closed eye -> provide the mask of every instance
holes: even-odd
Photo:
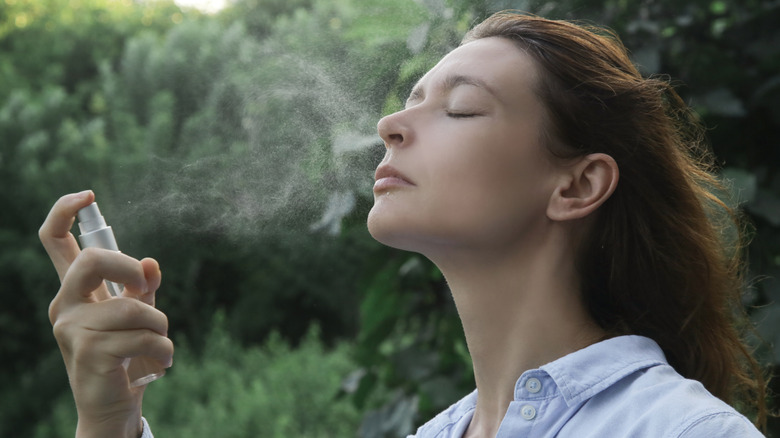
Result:
[[[469,113],[451,112],[447,111],[447,116],[453,118],[470,118],[478,116],[480,114],[473,113]]]

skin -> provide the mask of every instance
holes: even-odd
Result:
[[[369,232],[381,243],[426,255],[440,268],[450,287],[461,318],[472,359],[478,391],[477,409],[465,437],[494,437],[513,397],[514,384],[521,374],[605,338],[606,334],[595,324],[582,303],[575,261],[577,246],[589,228],[594,211],[614,192],[618,179],[618,167],[610,156],[598,153],[566,161],[553,158],[542,142],[546,111],[534,90],[541,72],[533,60],[511,42],[500,38],[487,38],[468,43],[451,52],[417,83],[404,110],[381,119],[377,128],[386,146],[386,155],[376,174],[375,203],[368,217]]]
[[[53,262],[61,281],[61,287],[49,307],[49,315],[53,330],[63,357],[73,392],[79,418],[76,437],[136,437],[141,435],[141,403],[145,387],[130,388],[126,370],[122,367],[123,358],[145,356],[157,361],[163,369],[172,365],[173,345],[167,337],[168,323],[166,316],[154,307],[155,292],[161,284],[161,273],[157,262],[152,259],[137,260],[124,254],[98,249],[80,250],[75,238],[70,232],[78,210],[94,201],[94,194],[89,191],[64,196],[57,201],[39,231],[40,239]],[[125,284],[123,297],[111,298],[104,284],[103,279]]]

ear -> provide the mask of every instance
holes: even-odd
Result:
[[[611,156],[601,153],[594,153],[583,157],[572,166],[567,166],[562,174],[559,184],[552,193],[546,213],[549,218],[556,221],[563,221],[577,219],[585,217],[593,212],[611,196],[617,186],[619,175],[619,170],[616,162]]]

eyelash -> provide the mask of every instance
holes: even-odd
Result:
[[[477,114],[469,113],[461,113],[447,112],[447,116],[453,118],[471,118],[477,116]]]

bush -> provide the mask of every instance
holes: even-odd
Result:
[[[144,413],[157,437],[225,437],[342,437],[355,436],[359,426],[361,415],[347,398],[337,399],[342,379],[354,365],[349,358],[346,344],[327,350],[319,339],[319,329],[314,325],[297,347],[293,349],[277,335],[271,336],[262,347],[243,347],[228,335],[222,317],[219,313],[202,353],[197,356],[185,343],[177,346],[175,364],[164,378],[151,384],[145,395]],[[37,425],[35,438],[70,436],[76,428],[76,416],[72,398],[68,394],[57,402],[49,417]]]

